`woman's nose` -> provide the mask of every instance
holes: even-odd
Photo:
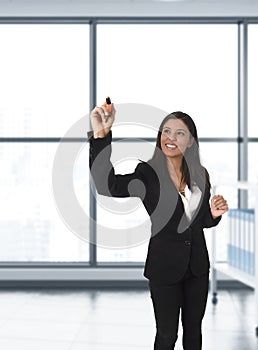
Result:
[[[176,133],[172,133],[172,131],[169,136],[168,134],[169,139],[172,140],[176,140]]]

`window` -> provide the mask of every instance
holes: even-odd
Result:
[[[238,194],[236,189],[230,186],[233,183],[237,182],[237,144],[232,142],[227,143],[223,142],[211,142],[207,143],[203,141],[200,145],[200,151],[202,164],[206,167],[209,173],[212,189],[210,194],[222,194],[228,201],[229,208],[238,208]],[[225,261],[227,257],[227,231],[228,233],[227,224],[227,215],[224,215],[222,220],[216,228],[216,238],[217,246],[216,253],[218,261]],[[206,240],[209,251],[211,248],[211,236],[209,231],[206,235]],[[229,186],[220,185],[227,183]]]
[[[258,32],[258,24],[250,24],[248,27],[248,134],[249,138],[255,138],[254,142],[249,141],[248,148],[248,180],[253,183],[258,183],[258,175],[257,158],[258,142],[257,115],[258,111],[257,100],[257,94],[258,84],[257,86],[258,72],[257,64],[258,56],[258,48],[257,44]],[[255,194],[249,191],[249,204],[248,202],[249,207],[253,208],[255,204]]]
[[[257,40],[258,36],[258,24],[250,24],[248,28],[248,118],[248,134],[249,138],[256,138],[256,141],[248,143],[248,178],[250,182],[257,183],[258,177],[257,158],[258,144],[257,140],[258,136],[257,121],[257,115],[258,111],[257,100],[256,96],[258,87],[257,83],[258,75],[258,70],[257,66],[258,54]],[[255,198],[250,191],[249,198],[249,206],[253,208],[255,202]]]
[[[0,135],[8,139],[0,144],[1,170],[1,234],[0,261],[39,262],[70,262],[89,261],[88,244],[72,233],[60,216],[53,200],[52,185],[52,172],[54,156],[59,143],[58,139],[66,134],[68,130],[89,111],[88,88],[89,72],[88,25],[52,25],[48,24],[4,25],[0,25],[0,43],[1,47],[0,66],[0,92],[1,96],[0,107]],[[89,190],[84,185],[88,175],[88,164],[78,156],[76,163],[70,165],[74,170],[75,188],[84,198],[84,209],[88,211]],[[78,170],[84,175],[83,185]],[[20,138],[13,142],[7,138]],[[84,157],[89,157],[85,148]],[[50,137],[57,138],[51,141]]]
[[[169,113],[180,109],[192,116],[197,126],[199,137],[216,138],[217,142],[208,142],[202,143],[202,154],[215,182],[220,179],[222,169],[225,180],[230,179],[236,180],[237,172],[237,143],[221,143],[220,138],[232,138],[237,136],[237,92],[237,48],[237,25],[190,24],[156,25],[104,24],[97,27],[97,64],[98,78],[97,85],[98,89],[97,94],[98,104],[102,103],[105,96],[109,95],[117,107],[116,122],[113,129],[113,137],[123,137],[125,146],[120,151],[120,159],[130,157],[132,144],[126,142],[127,138],[134,137],[146,137],[151,138],[154,144],[160,122]],[[104,247],[98,247],[98,261],[114,262],[119,261],[144,261],[146,256],[146,242],[134,248],[129,238],[125,235],[123,242],[120,236],[122,246],[128,244],[128,249],[108,249]],[[98,209],[98,219],[97,236],[103,237],[103,227],[107,226],[108,221],[113,228],[126,223],[123,217],[108,212],[108,203],[112,209],[111,198],[105,199],[106,211],[103,207],[103,199],[97,198],[99,204]],[[127,227],[137,220],[144,220],[144,216],[139,210],[130,222]],[[141,158],[142,146],[138,146],[136,141],[134,158]],[[131,198],[122,204],[128,208],[132,205]],[[117,172],[127,172],[127,167],[117,167]],[[235,192],[229,200],[235,204]],[[118,146],[114,143],[114,152]],[[229,158],[223,156],[228,152]],[[112,37],[112,45],[108,39]],[[124,234],[122,228],[120,233],[118,235]],[[220,256],[224,258],[224,251]]]
[[[97,200],[98,205],[97,208],[97,241],[98,245],[97,252],[97,258],[98,262],[128,262],[141,263],[145,261],[147,251],[147,247],[150,236],[151,229],[149,217],[139,198],[110,198],[98,195]],[[117,174],[124,174],[133,172],[139,160],[147,161],[152,155],[154,151],[154,144],[149,142],[118,142],[113,142],[112,150],[113,150],[111,160]]]
[[[248,133],[249,137],[258,137],[257,118],[258,111],[257,100],[258,78],[258,69],[257,65],[258,59],[258,47],[257,43],[258,33],[258,24],[254,25],[249,25],[248,28],[248,114],[249,118],[248,119]],[[252,171],[249,177],[253,178]]]
[[[0,201],[2,220],[0,262],[90,262],[88,232],[82,233],[71,227],[53,197],[53,168],[56,155],[60,145],[59,138],[71,136],[75,139],[83,134],[69,133],[77,123],[85,122],[85,136],[88,123],[85,117],[89,110],[89,24],[1,24],[0,29],[1,54],[0,59],[0,136],[5,139],[0,144],[0,155],[3,167],[0,177],[3,197]],[[238,96],[237,57],[237,24],[97,24],[97,104],[101,104],[108,94],[117,108],[116,121],[113,130],[114,141],[112,159],[117,173],[132,172],[139,160],[148,160],[153,154],[157,130],[162,119],[171,111],[182,110],[194,118],[201,141],[201,156],[210,173],[213,184],[219,181],[222,167],[225,181],[237,180],[237,142],[228,139],[237,137]],[[145,261],[148,241],[150,234],[150,222],[147,214],[139,199],[114,199],[97,195],[97,263],[104,264],[141,264]],[[72,162],[66,164],[68,174],[72,173],[72,190],[81,210],[89,217],[89,188],[88,145],[79,140],[63,139],[69,153],[75,147],[78,151]],[[256,85],[255,74],[255,42],[257,25],[250,25],[250,46],[249,65],[254,73],[252,86]],[[255,93],[251,92],[249,102],[250,118],[255,118]],[[224,191],[232,205],[236,205],[236,194]],[[249,125],[250,137],[255,124],[253,120]],[[120,236],[108,236],[109,228]],[[66,196],[66,188],[60,197]],[[222,260],[225,254],[221,252]]]
[[[192,116],[197,125],[200,137],[237,137],[237,25],[189,24],[159,25],[106,25],[98,25],[97,58],[98,80],[98,103],[102,103],[104,97],[109,94],[115,103],[123,103],[146,104],[170,112],[181,110]],[[157,128],[161,119],[156,120],[140,112],[137,116],[132,115],[127,122],[136,121],[142,124]],[[124,122],[124,116],[119,114],[116,122]],[[126,133],[125,136],[133,136],[133,134]]]

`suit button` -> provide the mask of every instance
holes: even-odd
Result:
[[[190,246],[191,245],[191,241],[188,240],[184,241],[184,243],[185,245]]]

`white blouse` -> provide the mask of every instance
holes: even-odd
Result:
[[[180,195],[182,199],[186,215],[189,221],[192,219],[193,215],[199,204],[201,197],[202,193],[198,186],[197,185],[193,185],[192,187],[192,191],[189,189],[187,185],[186,184],[185,191],[185,195],[183,195],[179,192]]]

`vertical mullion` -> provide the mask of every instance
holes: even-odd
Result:
[[[97,263],[96,240],[96,236],[97,232],[96,227],[96,220],[97,216],[96,209],[96,191],[95,187],[91,185],[91,176],[89,176],[89,210],[90,217],[89,228],[89,239],[90,237],[89,246],[89,260],[90,266],[95,267]],[[96,61],[97,53],[96,46],[97,34],[96,21],[92,21],[90,24],[90,41],[89,39],[90,45],[90,80],[89,84],[90,84],[89,88],[90,94],[90,112],[96,105],[97,83],[97,59]],[[89,119],[89,129],[91,129],[91,124]]]
[[[247,88],[248,90],[248,25],[246,21],[239,24],[238,29],[238,139],[239,137],[238,146],[238,181],[248,181],[248,103],[247,99],[248,93]],[[247,190],[238,190],[238,208],[247,208],[248,202]]]

